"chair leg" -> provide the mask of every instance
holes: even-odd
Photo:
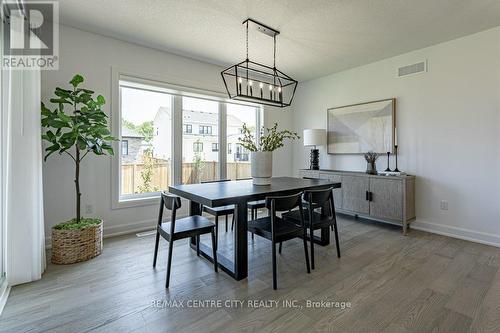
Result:
[[[338,228],[336,218],[334,221],[334,226],[333,224],[334,230],[335,238],[337,253],[337,257],[340,258],[341,256],[340,252],[340,248],[338,232]]]
[[[173,248],[173,240],[170,240],[169,243],[168,257],[167,268],[166,284],[166,288],[169,288],[170,277],[171,271],[171,267]]]
[[[272,242],[272,256],[273,282],[273,289],[276,290],[277,290],[277,279],[276,275],[277,271],[276,266],[276,243],[274,242]]]
[[[233,212],[232,216],[231,231],[235,230],[234,229],[235,219],[235,215]]]
[[[158,231],[157,230],[156,236],[154,258],[153,263],[153,267],[156,267],[157,257],[158,252],[159,242],[160,235]]]
[[[252,208],[251,211],[251,220],[255,220],[256,216],[256,213],[254,208]],[[254,239],[254,234],[252,231],[252,242]]]
[[[307,273],[310,273],[310,269],[309,258],[307,247],[307,233],[304,229],[303,242],[305,255],[306,263]]]
[[[215,227],[216,243],[216,249],[218,246],[218,233],[219,235],[218,227],[218,217],[216,214],[215,219]]]
[[[211,233],[212,241],[212,248],[213,252],[214,268],[215,272],[219,272],[218,271],[217,254],[216,241],[215,233],[213,229]]]
[[[228,232],[228,215],[225,215],[225,231]]]
[[[310,237],[311,255],[311,269],[315,269],[314,249],[314,231],[312,227],[310,229]]]
[[[199,243],[200,245],[200,237],[198,234],[196,237],[196,246],[197,256],[201,255],[200,254]]]
[[[282,252],[282,242],[280,242],[279,245],[279,250],[278,251],[280,255]]]

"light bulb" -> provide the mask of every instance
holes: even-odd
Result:
[[[263,83],[262,82],[259,84],[260,88],[263,88]]]
[[[272,90],[273,89],[272,85],[269,85],[269,90]]]
[[[253,85],[253,81],[251,80],[249,81],[248,82],[249,86],[252,86]]]
[[[281,87],[278,87],[278,92],[281,92]]]
[[[240,76],[238,79],[239,84],[240,83],[242,83],[242,79]]]

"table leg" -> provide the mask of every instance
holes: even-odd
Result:
[[[189,215],[192,216],[197,215],[201,215],[201,207],[199,203],[193,201],[189,201]],[[190,244],[196,246],[196,237],[191,237]]]
[[[234,238],[234,272],[236,280],[242,280],[248,276],[248,242],[247,235],[248,231],[247,227],[248,219],[248,209],[246,201],[241,201],[236,206],[236,212]]]
[[[248,258],[247,235],[247,203],[245,202],[236,205],[236,213],[234,239],[234,261],[220,253],[217,254],[217,260],[219,268],[238,281],[246,278],[248,274]],[[192,237],[190,241],[190,246],[202,256],[211,262],[213,262],[213,249],[202,242],[197,246],[196,237]],[[189,209],[189,215],[199,215],[201,212],[199,204],[190,200]]]

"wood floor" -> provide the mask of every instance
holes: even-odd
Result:
[[[222,272],[214,273],[212,265],[188,248],[187,242],[179,242],[175,247],[170,291],[165,291],[166,242],[162,241],[157,270],[152,269],[153,236],[139,238],[133,235],[105,239],[105,248],[102,255],[88,262],[66,266],[49,265],[41,281],[14,287],[0,320],[0,332],[300,332],[500,332],[500,249],[413,230],[404,238],[399,228],[346,218],[339,218],[342,259],[337,259],[334,243],[327,247],[316,246],[316,269],[309,276],[306,272],[301,242],[296,240],[283,244],[283,254],[278,257],[278,291],[272,291],[271,247],[268,241],[256,237],[254,244],[249,238],[249,279],[237,282]],[[307,306],[307,300],[349,302],[351,307],[313,308]],[[188,301],[220,300],[223,306],[199,308],[186,307]],[[221,227],[220,243],[221,251],[231,251],[231,231],[226,234]],[[250,307],[248,301],[280,301],[276,307]],[[244,306],[224,306],[228,300],[244,301]]]

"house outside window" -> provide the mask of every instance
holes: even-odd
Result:
[[[128,155],[128,140],[122,140],[121,145],[122,155],[124,156]]]
[[[145,84],[146,78],[136,83],[135,78],[124,75],[126,79],[121,78],[113,88],[119,99],[118,107],[113,109],[113,115],[121,123],[118,131],[113,130],[114,136],[119,137],[121,141],[116,143],[121,157],[113,162],[113,207],[119,208],[138,206],[148,204],[159,195],[160,191],[167,188],[172,184],[188,184],[211,180],[246,178],[250,177],[250,163],[245,157],[246,151],[238,151],[239,156],[235,156],[241,129],[244,123],[254,132],[254,128],[259,128],[262,108],[258,106],[251,106],[225,102],[209,95],[204,98],[173,95],[155,80]],[[225,137],[218,136],[222,118],[225,129]],[[174,127],[176,116],[181,118],[182,126]],[[142,100],[154,100],[152,104],[144,107]],[[173,154],[175,148],[180,146],[181,156]],[[222,146],[227,148],[227,154],[219,155]],[[221,163],[226,164],[225,168],[220,167]]]
[[[193,152],[198,152],[196,153],[203,152],[203,143],[201,142],[194,142],[193,145]]]
[[[212,126],[200,125],[199,128],[199,134],[208,134],[206,135],[212,134]]]

